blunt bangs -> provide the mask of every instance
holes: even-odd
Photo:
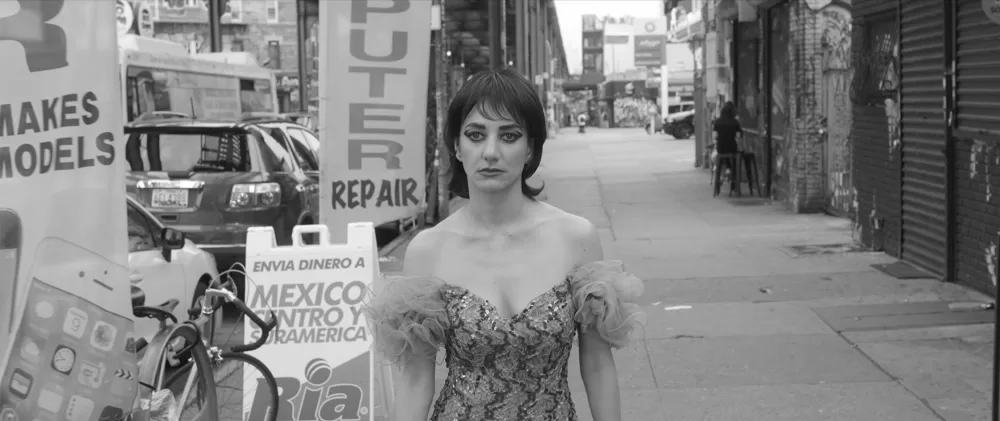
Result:
[[[511,68],[478,72],[462,85],[449,106],[447,114],[444,134],[451,164],[451,179],[449,187],[454,194],[468,199],[468,181],[461,162],[457,158],[457,145],[464,120],[475,110],[490,120],[510,120],[516,122],[525,132],[531,153],[529,160],[522,172],[521,192],[531,198],[538,196],[544,187],[534,188],[528,185],[526,180],[536,172],[542,157],[543,145],[547,137],[547,121],[545,111],[535,88],[528,80]]]

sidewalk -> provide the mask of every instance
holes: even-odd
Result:
[[[616,352],[624,420],[800,421],[827,420],[878,421],[989,420],[993,328],[992,313],[982,311],[948,312],[949,302],[973,303],[992,302],[991,298],[949,283],[925,279],[897,280],[871,268],[871,264],[895,261],[885,255],[852,250],[851,221],[820,215],[796,215],[758,198],[712,198],[707,170],[693,168],[694,143],[646,133],[641,129],[593,129],[582,136],[566,128],[546,147],[539,177],[544,180],[548,202],[591,220],[601,231],[606,258],[623,260],[628,270],[647,281],[642,303],[650,318],[640,340]],[[570,381],[581,420],[591,420],[575,360]],[[400,256],[405,245],[392,254]]]

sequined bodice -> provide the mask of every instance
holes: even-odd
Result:
[[[502,421],[521,420],[544,421],[574,421],[576,417],[568,387],[568,362],[576,329],[569,281],[559,284],[534,299],[520,312],[510,317],[501,316],[493,304],[461,287],[448,285],[442,290],[448,322],[445,340],[448,375],[431,417],[434,421]]]

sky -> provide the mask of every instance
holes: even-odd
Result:
[[[663,0],[556,0],[555,4],[558,16],[564,48],[566,52],[567,63],[572,74],[580,73],[582,69],[582,52],[581,48],[582,40],[582,16],[588,14],[620,16],[628,15],[636,18],[662,16]]]

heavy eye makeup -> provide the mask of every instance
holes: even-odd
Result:
[[[519,140],[523,137],[523,134],[517,125],[508,125],[500,128],[500,133],[499,138],[506,143],[513,143]],[[485,140],[487,136],[483,127],[470,127],[463,133],[466,138],[475,142]]]

